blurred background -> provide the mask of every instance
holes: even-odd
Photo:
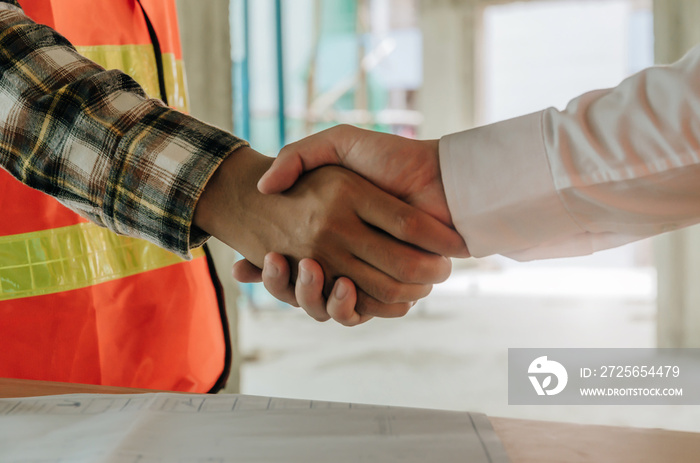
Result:
[[[700,40],[700,2],[687,0],[232,0],[179,0],[183,46],[193,114],[249,140],[255,149],[273,157],[283,145],[342,122],[413,138],[433,138],[550,107],[563,108],[569,100],[589,90],[617,85],[623,78],[653,64],[673,62]],[[700,431],[700,412],[697,407],[629,406],[528,407],[507,405],[507,348],[521,347],[700,347],[700,232],[693,228],[589,256],[521,263],[498,256],[481,259],[455,260],[453,275],[402,319],[378,320],[350,329],[331,323],[317,324],[302,311],[275,301],[260,285],[236,285],[229,276],[235,255],[223,245],[214,243],[219,272],[226,286],[236,362],[228,392],[475,411],[500,416]]]

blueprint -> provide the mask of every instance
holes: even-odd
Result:
[[[177,462],[216,463],[239,462],[429,462],[508,463],[508,458],[487,417],[474,413],[377,406],[239,395],[207,395],[154,393],[125,395],[82,394],[0,399],[0,462],[83,463],[152,463]]]

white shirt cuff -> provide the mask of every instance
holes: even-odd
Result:
[[[440,165],[447,200],[454,224],[465,240],[471,254],[477,258],[499,253],[522,261],[537,258],[540,254],[531,252],[532,248],[549,247],[548,257],[587,253],[586,233],[572,218],[559,197],[554,184],[542,136],[542,111],[506,121],[445,136],[439,141]],[[577,235],[583,239],[571,244],[577,249],[569,249],[560,241]]]

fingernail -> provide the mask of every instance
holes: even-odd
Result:
[[[312,276],[310,272],[306,269],[300,263],[299,268],[299,277],[301,281],[302,285],[307,285],[311,284],[312,280]]]
[[[342,280],[337,283],[334,295],[336,299],[341,300],[346,297],[346,296],[348,292],[347,284],[343,281]]]
[[[279,268],[271,262],[271,260],[266,258],[264,264],[264,272],[266,276],[271,278],[275,278],[279,276],[280,272]]]

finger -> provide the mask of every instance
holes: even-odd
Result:
[[[432,289],[432,285],[428,284],[415,284],[398,281],[386,272],[396,270],[396,268],[383,269],[379,269],[362,260],[355,257],[346,262],[342,274],[348,276],[354,283],[357,287],[381,303],[388,304],[404,303],[420,299],[428,295]]]
[[[359,289],[357,291],[357,301],[355,311],[363,317],[392,318],[404,317],[415,303],[415,301],[404,302],[400,303],[388,304],[383,303],[373,298],[363,291]]]
[[[362,315],[355,311],[355,307],[357,299],[357,293],[354,285],[351,280],[345,277],[339,277],[336,281],[333,289],[327,301],[327,312],[335,321],[346,326],[355,326],[365,322],[373,317],[369,315]]]
[[[326,311],[325,300],[322,294],[324,282],[324,277],[320,266],[314,261],[310,259],[302,259],[299,263],[295,292],[297,297],[301,296],[302,300],[299,300],[300,305],[311,317],[320,322],[328,321],[331,317]]]
[[[258,283],[262,281],[262,271],[256,266],[251,263],[245,258],[234,263],[232,270],[232,274],[233,278],[242,283]]]
[[[264,285],[268,292],[281,301],[296,307],[299,306],[295,297],[294,289],[290,282],[290,272],[289,265],[286,259],[280,254],[271,252],[265,256],[262,274],[262,280]]]
[[[324,280],[323,268],[314,260],[310,259],[302,259],[299,263],[299,270],[295,290],[296,299],[301,307],[313,318],[319,321],[327,321],[330,317],[326,310],[326,300],[323,294]]]
[[[345,266],[339,273],[348,277],[360,288],[364,290],[371,296],[385,303],[406,302],[424,297],[430,290],[430,285],[446,280],[451,271],[451,263],[450,259],[422,250],[401,241],[372,225],[360,220],[357,228],[348,233],[335,235],[342,240],[340,245],[349,251],[361,264],[357,265],[346,261]],[[381,191],[380,196],[391,197]]]
[[[290,188],[303,173],[323,165],[332,164],[340,164],[333,145],[323,139],[317,139],[317,141],[304,140],[285,146],[280,152],[270,168],[260,179],[257,185],[259,191],[264,194],[278,193]]]
[[[466,248],[464,241],[457,232],[425,212],[413,207],[394,197],[382,192],[382,195],[366,195],[367,200],[360,203],[359,215],[367,222],[385,231],[400,240],[410,243],[423,249],[444,256],[464,256]]]
[[[387,233],[365,224],[368,233],[364,233],[361,240],[356,239],[347,243],[348,249],[358,258],[401,283],[411,284],[428,285],[441,282],[448,278],[451,272],[451,259],[425,251],[400,241]],[[354,274],[346,274],[364,289],[366,287],[356,279]]]

